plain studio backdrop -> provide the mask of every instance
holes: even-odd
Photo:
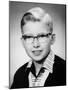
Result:
[[[10,46],[10,58],[9,56],[10,60],[10,85],[12,84],[13,78],[14,75],[17,69],[25,63],[31,59],[27,56],[27,55],[25,51],[21,42],[21,35],[22,35],[21,33],[20,22],[23,14],[28,10],[34,7],[40,7],[46,10],[46,12],[50,14],[52,16],[53,22],[53,30],[56,35],[56,40],[54,44],[53,46],[52,44],[52,49],[54,52],[56,54],[65,60],[66,57],[65,52],[65,47],[66,43],[65,45],[66,39],[65,41],[66,37],[65,39],[66,35],[66,7],[65,5],[55,4],[38,3],[25,2],[10,2],[9,5],[9,27],[10,37],[9,35],[10,39],[10,44],[9,42]]]

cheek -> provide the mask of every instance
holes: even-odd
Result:
[[[44,48],[47,49],[49,48],[50,50],[51,42],[49,41],[46,42],[41,44],[41,46],[44,50]]]
[[[31,45],[24,43],[24,47],[27,52],[31,49]]]

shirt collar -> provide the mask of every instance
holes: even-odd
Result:
[[[42,66],[43,67],[47,69],[50,73],[53,73],[53,68],[54,60],[54,56],[55,56],[52,50],[51,50],[48,56]],[[32,60],[30,60],[27,66],[27,68],[31,68],[32,62]]]
[[[54,55],[53,51],[50,51],[50,52],[48,56],[43,64],[43,67],[47,69],[47,71],[48,69],[50,73],[53,73],[53,69],[54,59],[55,55]]]

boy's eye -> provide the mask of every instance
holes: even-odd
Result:
[[[44,34],[38,35],[38,37],[42,38],[46,37],[50,37],[48,36],[52,34],[50,33],[46,34]]]
[[[41,37],[45,37],[45,35],[41,34],[43,35],[38,36]]]
[[[23,39],[28,39],[33,37],[31,36],[29,36],[25,35],[21,37],[25,38]]]
[[[32,38],[32,36],[25,36],[28,38]]]
[[[39,36],[39,37],[44,38],[44,37],[48,37],[50,35],[48,34],[44,35],[44,34],[40,35]]]

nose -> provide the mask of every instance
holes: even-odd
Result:
[[[33,47],[35,48],[39,48],[40,47],[40,43],[39,42],[36,37],[33,41]]]

